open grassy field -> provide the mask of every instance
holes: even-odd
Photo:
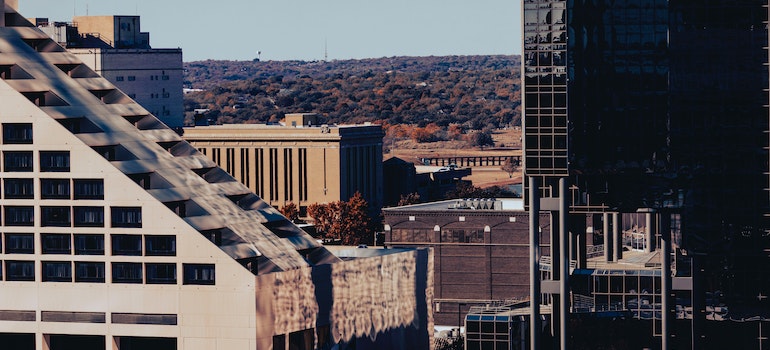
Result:
[[[411,140],[402,140],[396,142],[390,147],[391,151],[385,155],[385,159],[396,157],[420,165],[418,159],[425,157],[485,156],[514,155],[521,155],[521,131],[518,127],[496,131],[493,135],[493,139],[496,146],[483,149],[468,146],[465,141],[444,141],[428,143],[416,143]],[[473,174],[465,179],[471,180],[476,187],[503,186],[522,183],[520,170],[509,177],[509,174],[501,170],[499,166],[478,166],[472,168]]]

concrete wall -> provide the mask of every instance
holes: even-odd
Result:
[[[355,343],[357,348],[374,349],[429,349],[433,332],[432,309],[432,289],[431,250],[423,249],[355,259],[329,265],[325,265],[257,277],[257,309],[260,316],[257,329],[258,348],[272,346],[274,335],[285,335],[289,347],[290,333],[306,330],[315,335],[313,342],[315,347],[321,348],[326,344],[318,344],[319,339],[326,338],[332,344],[350,345]]]

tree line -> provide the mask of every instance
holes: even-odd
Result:
[[[406,124],[422,127],[433,124],[446,132],[453,123],[469,130],[481,130],[486,127],[501,127],[520,124],[520,56],[445,56],[441,57],[401,57],[323,62],[285,61],[202,61],[185,63],[185,83],[187,87],[203,89],[184,95],[186,123],[192,124],[194,109],[209,109],[208,116],[214,123],[267,123],[280,121],[286,113],[311,112],[322,114],[329,124],[380,122],[393,125]]]

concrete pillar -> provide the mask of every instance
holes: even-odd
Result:
[[[622,221],[622,214],[618,212],[615,212],[612,214],[613,218],[613,237],[612,241],[613,247],[613,261],[617,262],[622,259],[623,253],[622,255],[623,250],[622,243],[623,238]]]
[[[587,246],[586,221],[588,217],[582,214],[578,214],[572,217],[571,224],[575,239],[575,259],[577,263],[577,268],[587,268]]]
[[[610,222],[611,218],[610,213],[602,213],[603,221],[603,226],[602,226],[604,253],[604,258],[606,262],[612,262],[612,245],[610,237],[611,237],[610,226]]]
[[[570,262],[568,248],[568,241],[569,237],[568,228],[568,202],[569,204],[566,178],[559,178],[559,227],[560,245],[561,267],[561,277],[559,281],[560,301],[559,311],[560,315],[560,348],[564,350],[568,349],[568,339],[569,303],[569,288]]]
[[[5,27],[5,17],[4,13],[5,5],[5,0],[0,0],[0,10],[4,11],[3,12],[1,16],[0,14],[0,27]]]
[[[645,211],[645,242],[646,240],[645,252],[651,252],[655,250],[656,240],[656,233],[654,219],[654,212],[650,210]]]
[[[660,232],[662,248],[660,252],[661,266],[661,309],[662,313],[661,322],[661,350],[666,350],[670,349],[669,340],[670,342],[670,323],[674,316],[672,311],[670,302],[672,290],[671,263],[671,250],[670,219],[670,215],[664,215],[659,217],[660,227]]]
[[[529,177],[529,218],[530,248],[529,252],[530,256],[530,303],[531,307],[530,316],[530,350],[539,350],[540,346],[540,298],[541,296],[539,263],[540,253],[539,247],[540,243],[540,234],[539,213],[540,209],[539,186],[537,179],[534,177]]]

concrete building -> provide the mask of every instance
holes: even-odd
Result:
[[[17,13],[14,5],[0,0],[0,130],[0,182],[2,186],[0,206],[0,342],[4,348],[41,350],[216,349],[411,348],[429,348],[432,327],[430,307],[432,303],[431,252],[427,250],[369,250],[336,257],[144,109]]]
[[[149,33],[141,31],[140,16],[75,16],[71,22],[51,22],[46,18],[38,18],[30,19],[35,25],[68,50],[78,56],[80,60],[120,89],[171,128],[182,128],[184,119],[182,86],[183,80],[182,49],[176,48],[153,49],[150,45]]]
[[[524,211],[521,199],[461,199],[435,202],[383,209],[385,225],[385,245],[394,248],[413,247],[432,247],[434,252],[434,317],[436,325],[455,326],[462,323],[468,310],[474,306],[483,306],[516,299],[525,300],[529,293],[528,257],[529,253],[529,214]],[[549,226],[542,228],[541,249],[548,249]],[[548,213],[541,215],[543,221],[548,221]]]
[[[301,216],[305,216],[308,205],[315,203],[328,203],[341,200],[346,201],[358,190],[368,202],[372,213],[378,213],[383,203],[382,146],[383,131],[379,125],[319,125],[315,114],[288,114],[284,125],[244,124],[188,127],[184,129],[184,139],[271,205],[278,209],[291,202],[299,207]]]
[[[531,258],[533,287],[530,298],[536,303],[543,293],[552,307],[556,346],[573,349],[580,334],[571,333],[584,317],[575,302],[584,297],[594,301],[593,310],[632,310],[640,287],[624,277],[631,261],[635,270],[645,270],[638,264],[658,266],[659,283],[646,290],[653,296],[647,328],[627,327],[620,337],[597,334],[594,347],[624,347],[610,342],[645,333],[645,342],[634,342],[633,347],[692,349],[767,346],[770,284],[766,277],[770,268],[770,163],[769,158],[768,1],[592,1],[536,0],[523,2],[523,156],[530,211],[551,210],[559,226],[553,229],[550,274],[545,280],[540,279],[539,252],[533,249]],[[588,225],[603,236],[605,268],[592,268],[586,255]],[[632,212],[645,216],[636,233],[624,230],[623,219]],[[626,255],[637,246],[645,254],[641,259]],[[728,315],[709,317],[716,308],[730,310]],[[538,224],[534,222],[532,240],[536,247]],[[534,331],[531,346],[535,349],[541,346]],[[531,317],[539,320],[538,307],[533,308]],[[576,289],[586,278],[595,282]],[[610,276],[604,285],[605,270]],[[719,328],[730,331],[720,335]]]

